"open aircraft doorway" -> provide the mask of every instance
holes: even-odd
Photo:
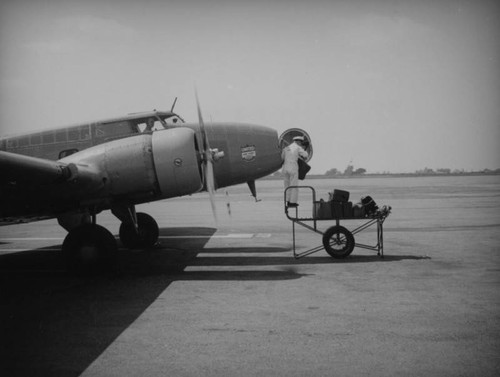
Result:
[[[304,137],[303,147],[309,155],[305,160],[305,162],[309,162],[312,158],[313,154],[313,149],[311,139],[307,132],[299,128],[290,128],[285,131],[280,135],[279,140],[279,146],[281,150],[293,142],[293,138],[299,136]]]

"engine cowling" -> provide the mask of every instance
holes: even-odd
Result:
[[[191,194],[200,191],[203,186],[201,172],[196,149],[196,138],[195,133],[192,129],[186,128],[175,128],[166,130],[154,132],[152,138],[153,159],[157,178],[162,197],[167,198]]]
[[[195,133],[192,129],[184,128],[174,128],[112,141],[90,148],[70,156],[60,161],[74,168],[74,173],[70,179],[75,186],[75,190],[69,191],[71,197],[83,203],[112,201],[116,199],[129,201],[137,203],[191,194],[200,191],[203,186],[195,139]],[[90,182],[83,190],[77,188],[86,182]]]

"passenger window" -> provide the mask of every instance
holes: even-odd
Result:
[[[30,141],[29,138],[30,137],[24,137],[19,139],[19,147],[22,147],[29,146]]]
[[[56,142],[66,142],[66,130],[64,129],[65,130],[60,130],[56,132]]]
[[[40,134],[36,134],[31,136],[30,144],[33,145],[37,145],[41,144],[41,136]]]
[[[78,141],[80,137],[80,134],[79,129],[69,129],[68,132],[68,141]]]
[[[89,140],[90,138],[90,131],[88,126],[82,126],[80,130],[80,136],[81,140]]]
[[[11,139],[7,140],[7,148],[9,149],[13,148],[17,148],[18,146],[18,139]]]
[[[54,135],[51,131],[50,133],[47,133],[43,134],[42,139],[43,144],[49,144],[54,143]]]

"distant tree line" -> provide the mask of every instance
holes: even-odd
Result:
[[[440,168],[434,169],[426,167],[423,169],[418,170],[413,173],[392,173],[388,172],[378,173],[370,173],[370,175],[449,175],[482,174],[500,174],[500,168],[494,170],[488,169],[473,171],[466,171],[463,169]],[[362,176],[366,174],[367,170],[363,168],[359,168],[355,169],[353,165],[349,164],[344,171],[342,171],[336,168],[331,168],[324,173],[324,176],[329,177],[349,177]],[[274,177],[282,177],[281,169],[273,174]],[[316,177],[320,177],[322,175],[315,175]]]
[[[454,175],[475,173],[492,174],[500,174],[500,168],[495,170],[486,169],[475,171],[465,171],[464,169],[458,170],[460,169],[440,168],[434,169],[426,167],[423,169],[418,170],[413,173],[407,173],[405,174],[418,175]],[[355,169],[353,165],[349,164],[343,172],[335,168],[330,169],[323,174],[328,177],[341,176],[361,176],[367,173],[366,169],[360,168]],[[377,174],[388,175],[392,174],[389,172],[385,172],[381,173],[375,173]]]
[[[366,173],[366,169],[362,168],[354,169],[353,165],[349,164],[346,169],[342,172],[335,168],[333,168],[327,171],[324,175],[327,176],[357,176],[362,175]]]
[[[451,174],[455,175],[464,174],[474,173],[495,174],[500,174],[500,168],[498,169],[493,170],[489,169],[485,169],[476,171],[466,171],[463,169],[456,169],[452,170],[448,168],[439,168],[435,170],[430,168],[423,168],[425,169],[415,171],[415,173],[413,174],[420,175],[444,175]]]

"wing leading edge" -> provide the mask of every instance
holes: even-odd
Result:
[[[0,151],[0,169],[2,173],[0,177],[0,185],[5,185],[20,184],[24,185],[28,184],[43,185],[68,179],[71,175],[70,169],[67,165],[54,161],[38,158],[23,155],[2,151]]]
[[[0,225],[6,225],[19,222],[25,222],[54,217],[66,211],[75,209],[75,203],[81,195],[81,191],[87,188],[90,182],[94,187],[100,185],[100,177],[98,172],[90,166],[80,166],[76,164],[49,160],[0,151]]]

